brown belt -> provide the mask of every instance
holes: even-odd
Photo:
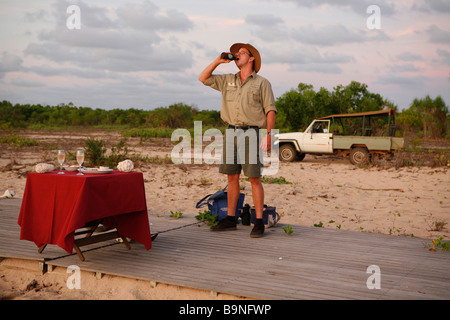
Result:
[[[250,129],[256,129],[256,130],[260,128],[256,126],[240,126],[228,125],[228,128],[237,129],[247,130]]]

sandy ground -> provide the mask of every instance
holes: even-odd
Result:
[[[265,204],[276,207],[283,224],[311,226],[318,225],[327,228],[389,234],[393,236],[411,236],[433,239],[441,237],[447,241],[450,237],[450,175],[448,166],[431,167],[427,166],[396,168],[393,164],[360,168],[351,165],[348,160],[329,157],[308,156],[302,162],[290,163],[281,163],[276,178],[284,177],[289,184],[275,184],[265,183]],[[39,299],[230,299],[239,297],[225,296],[211,297],[210,293],[159,284],[156,288],[149,289],[149,285],[144,281],[105,276],[100,281],[93,275],[84,278],[92,278],[92,284],[85,284],[83,293],[67,289],[65,283],[67,275],[64,271],[40,275],[23,261],[16,262],[5,259],[0,263],[0,298]],[[195,208],[196,203],[205,195],[215,192],[227,184],[226,176],[219,174],[217,165],[182,165],[151,163],[135,163],[135,170],[143,172],[145,184],[148,208],[169,216],[171,210],[182,212],[184,217],[197,215],[200,210]],[[1,144],[0,159],[0,195],[7,190],[14,190],[16,199],[23,196],[27,172],[33,171],[36,164],[42,162],[56,162],[56,148],[60,147],[72,152],[83,145],[84,139],[90,136],[106,140],[108,149],[120,140],[120,134],[99,132],[35,132],[22,133],[28,137],[42,141],[40,147],[14,148]],[[128,138],[129,155],[133,153],[158,159],[170,154],[173,147],[169,140],[155,139],[141,143],[138,138]],[[252,204],[251,184],[241,175],[241,190],[246,195],[245,202]]]

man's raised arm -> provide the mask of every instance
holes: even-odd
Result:
[[[222,59],[220,55],[219,57],[214,60],[211,64],[206,67],[200,75],[198,79],[204,84],[209,77],[211,76],[214,71],[219,65],[223,63],[228,63],[232,60]]]

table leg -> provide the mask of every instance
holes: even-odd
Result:
[[[46,248],[47,244],[45,244],[43,245],[38,248],[38,253],[41,254],[44,250]]]
[[[89,225],[85,227],[89,230],[88,231],[86,235],[86,238],[90,237],[97,229],[101,223],[102,223],[103,219],[99,219],[99,220],[93,222]]]
[[[131,248],[131,247],[126,237],[122,237],[121,235],[120,239],[121,238],[127,249],[128,250],[132,249]]]
[[[80,260],[83,262],[85,261],[85,258],[80,249],[76,243],[74,243],[74,248]]]
[[[125,237],[121,237],[118,233],[117,229],[116,231],[112,231],[103,233],[98,235],[95,235],[74,240],[74,248],[81,261],[84,261],[84,257],[82,253],[80,248],[84,246],[96,243],[102,242],[119,238],[121,238],[125,245],[128,250],[132,248],[131,247],[128,241]]]
[[[128,250],[130,250],[131,246],[127,238],[119,235],[116,227],[116,223],[113,217],[114,228],[107,228],[109,232],[102,232],[99,234],[94,236],[93,234],[103,219],[92,222],[95,224],[91,224],[84,227],[89,230],[75,232],[75,235],[79,235],[86,234],[84,238],[75,239],[73,246],[78,256],[81,261],[85,261],[85,258],[80,248],[80,247],[95,243],[101,242],[114,239],[120,238]],[[38,252],[41,253],[46,249],[47,243],[38,248]],[[116,228],[116,231],[109,231]]]

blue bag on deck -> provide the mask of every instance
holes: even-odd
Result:
[[[196,208],[199,208],[207,204],[211,215],[217,214],[219,220],[221,220],[227,216],[228,201],[227,200],[227,193],[226,191],[228,184],[224,189],[216,192],[217,193],[207,195],[197,203]],[[237,220],[240,214],[243,207],[245,195],[246,194],[240,193],[236,209],[235,216]]]
[[[276,212],[276,207],[268,206],[264,204],[263,213],[263,223],[269,227],[275,227],[280,219],[280,215]],[[256,214],[255,207],[251,207],[251,223],[255,225],[256,219]]]

